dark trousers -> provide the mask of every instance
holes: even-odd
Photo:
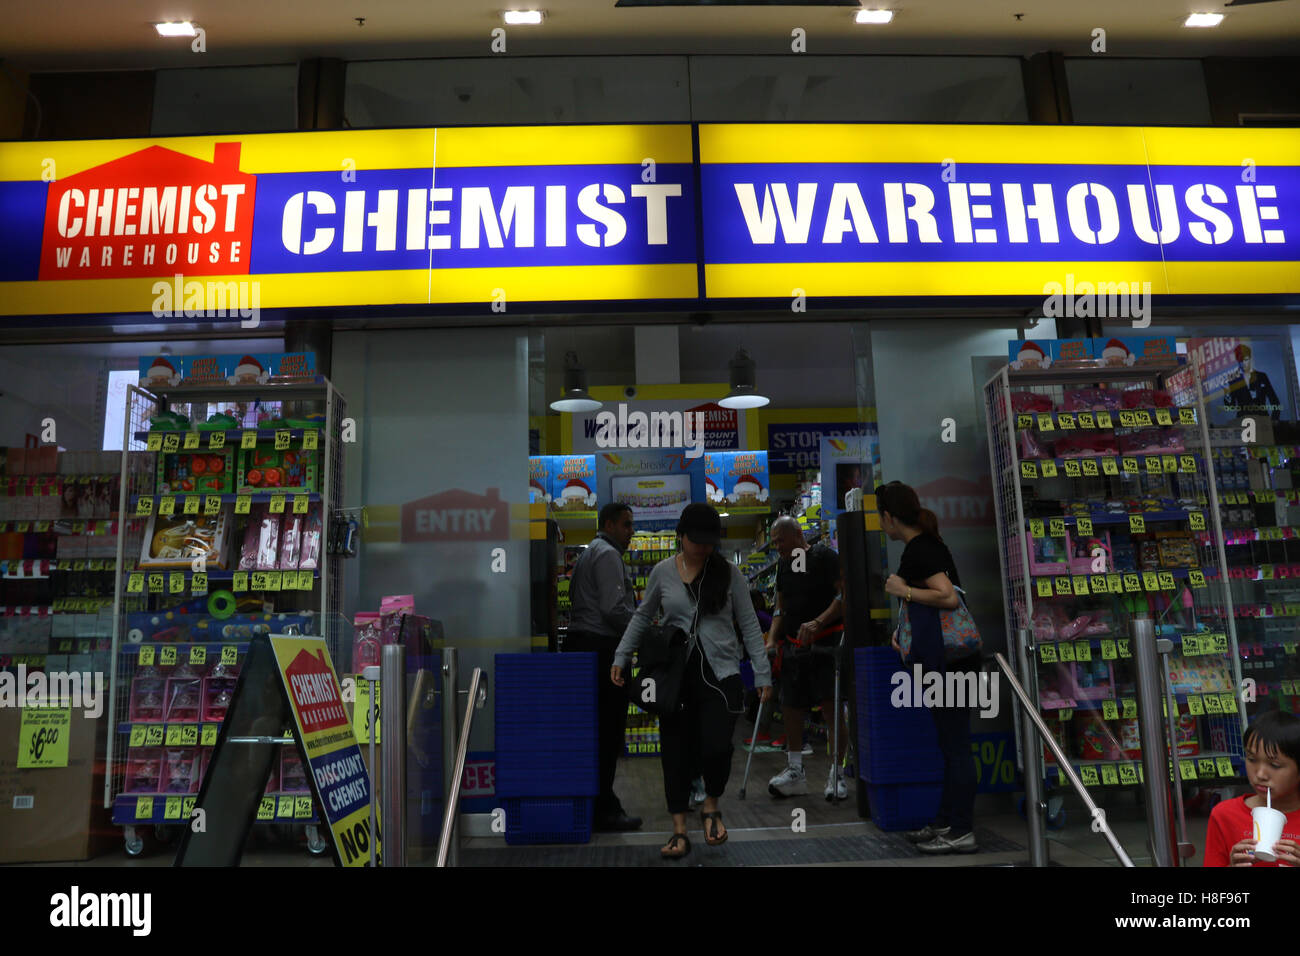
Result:
[[[703,775],[706,795],[716,798],[723,794],[730,772],[733,749],[732,740],[743,693],[743,684],[738,674],[723,681],[718,680],[697,645],[688,658],[681,693],[684,709],[673,715],[660,717],[660,739],[665,795],[669,813],[687,813],[692,781]]]
[[[972,830],[977,781],[975,766],[970,747],[971,707],[933,707],[930,711],[935,724],[945,767],[939,813],[935,825],[951,827],[950,838],[961,837]],[[980,671],[980,657],[976,655],[950,662],[944,660],[942,629],[938,610],[913,603],[907,610],[912,626],[913,644],[908,663],[920,662],[925,672],[936,670],[942,673]]]
[[[619,758],[624,755],[626,722],[629,702],[622,689],[611,682],[610,675],[619,638],[581,633],[570,633],[565,637],[563,648],[565,652],[594,652],[597,656],[598,774],[598,794],[595,801],[594,813],[597,817],[621,813],[624,809],[613,788]]]

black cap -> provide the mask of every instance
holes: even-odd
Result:
[[[722,526],[718,512],[711,506],[705,503],[693,503],[686,506],[682,512],[677,527],[677,533],[683,534],[694,543],[700,545],[718,545],[722,536]]]

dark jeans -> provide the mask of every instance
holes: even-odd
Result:
[[[738,674],[721,681],[717,679],[697,646],[688,657],[681,695],[685,707],[675,715],[660,717],[660,736],[665,795],[669,813],[688,813],[690,791],[695,778],[703,775],[706,795],[716,798],[723,794],[729,777],[733,750],[732,740],[738,713],[742,708],[743,684]]]
[[[597,817],[622,813],[623,807],[613,788],[618,761],[624,752],[626,724],[629,702],[622,689],[609,679],[619,638],[582,633],[568,633],[562,646],[565,652],[593,652],[597,654],[598,778],[598,794],[595,801],[594,812]]]
[[[962,836],[973,830],[973,812],[977,786],[977,777],[970,747],[970,724],[972,707],[931,707],[945,768],[941,801],[935,826],[951,826],[950,840]],[[907,663],[921,663],[925,672],[936,670],[943,674],[949,672],[979,672],[981,662],[978,654],[950,662],[944,660],[942,629],[938,610],[913,603],[908,608],[912,629],[912,650]]]

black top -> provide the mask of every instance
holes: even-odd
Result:
[[[794,639],[803,624],[823,613],[830,605],[838,593],[837,583],[840,577],[840,561],[836,551],[825,545],[818,544],[806,550],[804,571],[792,571],[793,558],[781,561],[778,567],[776,587],[782,599],[783,619],[782,634],[789,639]]]
[[[937,573],[947,573],[955,586],[960,586],[960,581],[950,550],[940,539],[922,532],[906,545],[900,560],[897,573],[912,588],[923,588],[928,579]]]

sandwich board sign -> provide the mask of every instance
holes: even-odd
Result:
[[[316,812],[324,816],[336,865],[350,867],[370,866],[371,780],[343,704],[340,686],[323,638],[315,637],[257,635],[253,638],[220,731],[190,826],[185,826],[176,861],[178,866],[233,866],[239,863],[245,841],[256,819],[273,766],[279,759],[282,747],[292,742],[304,761]],[[201,816],[203,827],[198,827],[195,818]]]

